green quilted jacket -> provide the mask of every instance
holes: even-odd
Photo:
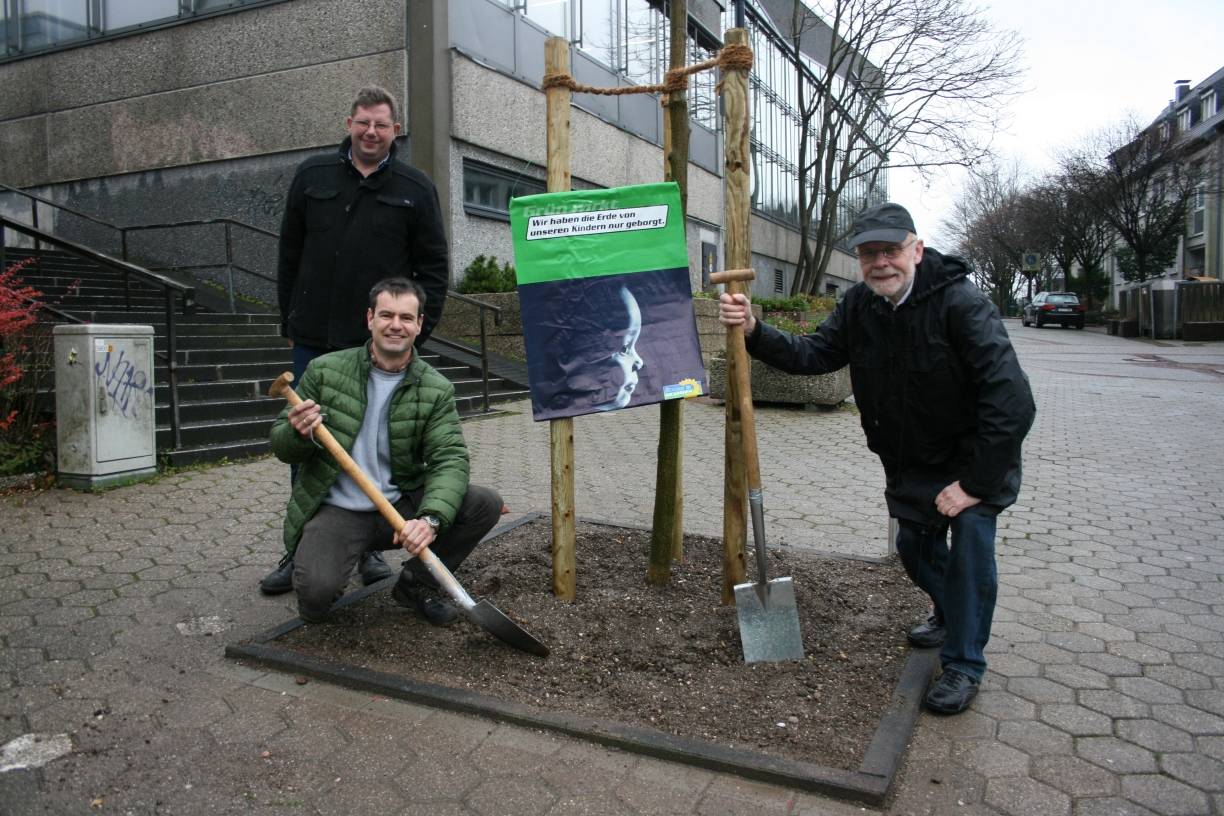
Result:
[[[452,524],[469,485],[469,460],[457,412],[452,384],[428,364],[414,357],[392,399],[389,416],[392,478],[401,491],[408,492],[424,485],[425,493],[417,513],[435,515],[441,522],[440,533]],[[367,407],[367,381],[371,368],[368,345],[318,356],[309,365],[296,390],[303,400],[312,399],[323,408],[325,425],[346,451],[351,451]],[[297,480],[292,489],[284,525],[284,542],[287,552],[294,553],[305,525],[316,512],[342,470],[329,453],[311,440],[302,438],[287,421],[288,407],[284,408],[270,430],[271,449],[282,462],[299,466]]]

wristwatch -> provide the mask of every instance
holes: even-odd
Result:
[[[419,517],[419,518],[427,523],[436,533],[440,526],[440,521],[435,515],[424,515]]]

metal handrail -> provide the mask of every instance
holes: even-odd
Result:
[[[489,367],[485,315],[486,311],[493,311],[494,325],[499,326],[501,322],[501,308],[453,291],[447,291],[447,297],[478,307],[480,330],[480,348],[476,349],[461,343],[443,338],[435,337],[431,335],[431,339],[442,345],[476,355],[480,358],[481,364],[483,404],[483,413],[490,413],[489,376],[488,371]]]
[[[236,265],[240,271],[266,281],[275,282],[276,278],[233,262],[233,242],[232,227],[239,227],[263,236],[279,239],[278,233],[237,220],[228,218],[215,218],[211,219],[198,219],[128,226],[120,228],[124,257],[127,258],[127,232],[132,232],[220,225],[224,227],[225,243],[225,265],[227,274],[226,289],[228,308],[231,313],[237,312],[237,300],[234,282],[234,270]],[[206,268],[211,265],[195,265],[191,267],[180,266],[176,268]]]
[[[33,200],[64,211],[93,223],[112,229],[119,230],[118,226],[48,199],[33,193],[1,183],[0,190],[18,194]],[[34,227],[38,229],[37,218],[37,212],[34,208]]]
[[[169,228],[184,226],[201,226],[215,224],[227,224],[244,228],[266,236],[279,239],[279,233],[235,219],[222,217],[220,218],[184,220],[180,221],[135,225],[118,228],[124,230],[133,231]]]
[[[190,314],[195,309],[195,289],[178,282],[68,240],[54,236],[0,214],[0,266],[4,266],[8,243],[4,239],[4,230],[11,229],[34,239],[36,244],[47,243],[75,256],[118,272],[123,276],[125,296],[125,311],[131,311],[130,294],[130,277],[134,275],[162,290],[164,294],[167,331],[167,349],[163,357],[167,363],[170,409],[170,423],[174,449],[179,450],[182,446],[180,412],[177,385],[177,358],[176,299],[181,297],[183,313]],[[35,265],[40,266],[41,255]]]

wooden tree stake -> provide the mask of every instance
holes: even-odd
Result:
[[[726,269],[751,268],[749,178],[750,156],[748,101],[748,70],[731,69],[722,76],[725,132],[725,177]],[[726,356],[727,377],[725,411],[726,415],[724,461],[725,484],[724,493],[724,551],[722,597],[723,603],[734,602],[734,586],[746,581],[745,558],[747,523],[747,489],[746,468],[743,456],[743,430],[738,391],[736,363],[728,333]],[[748,45],[748,32],[743,27],[726,31],[725,45]]]
[[[550,449],[552,488],[551,504],[552,524],[553,591],[556,598],[571,601],[576,597],[575,516],[575,497],[573,431],[573,418],[550,420]],[[571,188],[571,130],[570,126],[571,94],[569,88],[554,86],[546,90],[547,116],[547,192],[568,192]],[[569,42],[564,38],[551,37],[545,43],[545,74],[568,73]]]
[[[683,400],[665,400],[660,407],[660,429],[657,456],[656,489],[647,580],[654,585],[666,585],[670,578],[670,563],[683,559]],[[681,205],[680,218],[684,221],[687,207],[687,175],[689,134],[687,94],[682,93],[670,95],[664,118],[664,180],[676,181],[680,191]],[[671,0],[669,9],[671,29],[669,69],[684,68],[687,42],[687,0]]]

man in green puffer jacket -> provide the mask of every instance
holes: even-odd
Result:
[[[450,382],[412,352],[422,325],[425,295],[419,285],[403,277],[379,281],[370,291],[367,324],[372,338],[366,345],[323,355],[310,362],[297,390],[303,402],[282,412],[270,431],[272,449],[279,459],[300,469],[293,486],[284,525],[284,544],[294,563],[293,580],[301,616],[309,622],[324,621],[357,562],[367,550],[402,547],[413,557],[428,545],[450,570],[455,570],[496,523],[503,503],[495,490],[469,484],[469,462]],[[417,609],[431,624],[444,625],[456,619],[456,610],[436,597],[438,585],[417,559],[407,561],[391,594],[399,604]],[[332,434],[408,522],[400,532],[393,531],[359,487],[313,439],[313,430],[325,420]]]

